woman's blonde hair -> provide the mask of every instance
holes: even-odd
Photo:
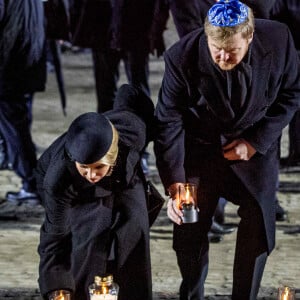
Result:
[[[112,167],[115,166],[118,154],[118,146],[119,136],[118,132],[112,123],[110,121],[111,127],[112,125],[113,136],[111,145],[109,149],[105,155],[98,161],[102,163],[105,165],[108,165]]]
[[[229,38],[235,34],[241,32],[243,38],[251,38],[252,35],[254,31],[254,17],[253,12],[251,8],[248,8],[248,17],[246,21],[242,23],[235,26],[227,26],[221,27],[223,26],[217,26],[213,25],[209,22],[207,17],[206,16],[204,27],[205,34],[214,40],[222,42]]]

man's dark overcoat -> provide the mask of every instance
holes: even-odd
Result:
[[[119,299],[145,299],[152,300],[151,285],[151,275],[149,245],[149,228],[144,187],[140,172],[140,156],[146,140],[145,123],[131,111],[109,111],[105,114],[115,126],[119,133],[119,151],[117,163],[111,176],[103,178],[99,183],[93,185],[79,175],[74,162],[69,160],[64,150],[65,140],[65,134],[58,138],[40,158],[37,170],[37,179],[38,187],[45,209],[45,220],[41,230],[40,244],[38,250],[40,255],[39,282],[41,292],[44,296],[51,291],[59,289],[66,289],[74,292],[74,299],[88,300],[88,285],[93,283],[95,275],[102,275],[106,272],[112,273],[120,288]]]
[[[228,143],[233,139],[242,138],[248,141],[258,152],[248,161],[226,162],[257,201],[262,209],[266,228],[269,252],[274,247],[275,227],[274,203],[278,171],[278,140],[284,127],[288,124],[299,105],[300,93],[300,76],[298,59],[290,32],[285,25],[267,20],[257,20],[253,40],[246,58],[249,62],[251,74],[247,91],[246,101],[238,112],[234,112],[224,93],[226,89],[217,78],[220,74],[214,65],[210,56],[205,35],[202,29],[194,31],[183,38],[165,53],[165,72],[156,112],[159,121],[160,133],[155,143],[155,149],[157,157],[157,163],[161,178],[167,189],[173,182],[186,182],[186,171],[190,168],[194,168],[204,178],[208,178],[205,184],[223,179],[215,171],[220,161],[224,163],[222,148],[224,141]]]

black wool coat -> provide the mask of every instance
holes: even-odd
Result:
[[[94,280],[94,276],[111,273],[120,287],[119,299],[123,300],[130,299],[152,299],[151,275],[149,245],[149,228],[144,186],[140,166],[140,156],[146,142],[145,123],[133,113],[126,111],[106,112],[106,115],[119,132],[119,152],[116,166],[111,176],[103,178],[98,184],[91,184],[82,177],[75,168],[75,163],[69,160],[64,150],[65,134],[58,138],[45,152],[39,160],[36,174],[38,187],[45,209],[45,219],[41,229],[40,242],[38,250],[40,256],[39,277],[40,290],[44,297],[51,291],[61,289],[71,290],[75,299],[88,300],[88,287]]]
[[[0,27],[0,96],[6,96],[37,92],[36,91],[44,91],[46,80],[46,60],[45,43],[44,20],[44,14],[42,1],[30,0],[27,1],[19,0],[0,1],[0,18],[2,16]]]
[[[274,203],[278,172],[278,140],[284,127],[289,123],[295,112],[299,107],[300,97],[300,76],[298,58],[290,32],[286,26],[277,22],[257,19],[251,50],[248,54],[252,72],[252,82],[247,91],[247,102],[234,119],[227,118],[231,113],[230,106],[220,91],[224,91],[224,86],[219,86],[215,78],[217,68],[213,67],[204,32],[200,29],[192,32],[183,38],[165,53],[165,72],[156,109],[156,115],[158,119],[159,133],[155,142],[155,150],[159,172],[166,189],[174,182],[186,182],[186,166],[193,166],[204,179],[210,167],[203,168],[204,163],[210,165],[212,169],[223,158],[221,142],[226,138],[228,144],[232,139],[242,138],[248,141],[258,152],[248,161],[238,161],[230,163],[230,167],[260,205],[265,219],[268,243],[270,251],[274,246],[275,228]],[[220,180],[223,178],[216,173],[214,177]]]

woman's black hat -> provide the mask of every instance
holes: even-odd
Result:
[[[99,160],[106,154],[110,147],[112,143],[113,136],[113,132],[112,127],[108,119],[101,114],[94,112],[89,112],[81,115],[74,120],[71,124],[67,132],[66,137],[65,149],[71,160],[84,164],[90,164],[95,162]]]

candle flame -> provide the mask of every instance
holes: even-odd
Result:
[[[190,192],[188,188],[186,191],[186,194],[185,199],[187,204],[191,203],[190,202]]]
[[[57,298],[55,299],[58,300],[64,300],[65,299],[64,295],[62,291],[61,290]]]
[[[284,289],[284,293],[282,299],[283,300],[288,300],[289,298],[290,293],[288,292],[290,291],[289,287],[285,287]]]

